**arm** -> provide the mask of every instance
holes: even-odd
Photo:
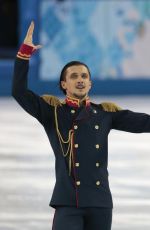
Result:
[[[12,87],[12,95],[23,108],[30,114],[36,118],[43,124],[47,113],[47,111],[52,111],[52,107],[45,102],[44,99],[37,95],[27,88],[27,81],[29,66],[29,60],[33,52],[41,47],[42,46],[37,46],[33,45],[32,40],[32,36],[34,27],[34,23],[31,23],[30,27],[29,28],[25,39],[23,44],[18,52],[15,63]]]
[[[128,110],[118,110],[120,111],[113,112],[112,115],[112,128],[115,129],[124,131],[128,132],[137,133],[146,133],[150,132],[150,115],[149,115],[145,113],[141,113],[135,112]]]

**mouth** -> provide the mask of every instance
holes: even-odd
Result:
[[[86,87],[82,86],[78,86],[75,88],[80,89],[84,89]]]

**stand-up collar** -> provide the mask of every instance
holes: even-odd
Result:
[[[80,107],[80,99],[75,98],[68,96],[66,96],[65,100],[67,104],[67,105],[78,108],[79,107]],[[90,101],[89,96],[87,96],[81,100],[82,101],[83,101],[85,106],[88,107],[86,106],[90,106]]]

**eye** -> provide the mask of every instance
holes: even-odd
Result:
[[[82,78],[85,78],[83,79],[88,78],[88,75],[86,74],[82,74]]]
[[[75,79],[79,76],[76,74],[72,74],[71,77],[73,79]]]

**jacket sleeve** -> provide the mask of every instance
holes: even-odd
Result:
[[[15,62],[13,79],[12,86],[12,95],[21,106],[24,110],[34,117],[42,124],[44,124],[44,123],[47,118],[50,119],[53,114],[53,107],[47,104],[44,99],[27,88],[27,81],[29,66],[29,60],[17,57]]]
[[[134,112],[129,110],[118,110],[120,111],[113,112],[112,115],[112,128],[115,129],[124,131],[128,132],[137,133],[146,133],[150,132],[150,115],[149,115],[145,113]]]

